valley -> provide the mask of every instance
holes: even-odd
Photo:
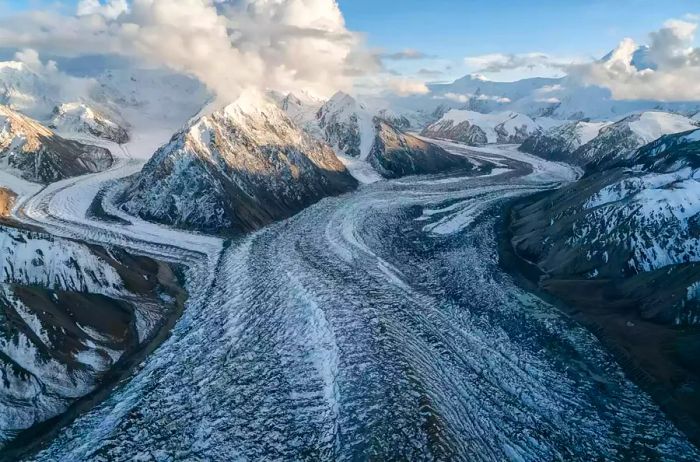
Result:
[[[537,460],[546,459],[623,459],[635,454],[694,461],[700,455],[643,391],[633,384],[593,335],[550,304],[524,290],[499,265],[497,228],[508,201],[575,181],[581,170],[521,153],[513,145],[472,148],[440,141],[442,147],[469,160],[479,169],[467,175],[418,176],[360,186],[359,190],[323,200],[289,219],[229,241],[151,224],[130,216],[109,203],[121,180],[139,167],[134,161],[124,161],[107,171],[57,183],[22,201],[15,216],[59,236],[122,247],[184,266],[188,301],[169,338],[102,402],[58,433],[32,460],[126,460],[156,458],[227,460],[242,458],[365,459]],[[103,221],[85,214],[101,190],[103,212],[120,220]]]

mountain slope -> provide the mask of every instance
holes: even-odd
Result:
[[[320,108],[317,114],[318,123],[323,137],[338,153],[366,160],[370,153],[375,139],[375,133],[374,116],[364,106],[351,96],[342,92],[338,92]]]
[[[5,106],[0,106],[0,168],[7,170],[30,181],[48,183],[74,176],[105,170],[112,165],[113,159],[109,151],[100,147],[87,145],[62,138],[37,122],[14,111]]]
[[[541,288],[567,302],[576,317],[593,328],[604,342],[611,339],[628,368],[672,415],[681,416],[677,422],[694,440],[700,439],[700,409],[696,404],[700,399],[700,324],[700,130],[679,134],[667,135],[637,151],[628,158],[601,168],[595,167],[579,181],[554,192],[516,206],[510,216],[510,229],[513,247],[526,266],[534,265],[540,272],[537,282]]]
[[[176,309],[176,303],[182,303],[183,294],[169,266],[148,258],[132,256],[116,248],[105,249],[26,230],[0,226],[0,333],[0,448],[22,431],[64,412],[75,401],[95,390],[118,364],[123,368],[128,357],[154,338],[165,321]]]
[[[635,150],[655,140],[664,135],[683,132],[697,128],[698,123],[684,116],[663,112],[651,111],[631,115],[601,129],[599,135],[572,153],[570,162],[578,165],[595,164],[615,161],[626,158],[633,154]]]
[[[433,144],[402,132],[386,121],[376,118],[375,123],[377,135],[372,149],[367,160],[384,178],[394,178],[416,174],[425,174],[440,173],[459,170],[464,171],[472,170],[473,166],[466,158],[456,156]]]
[[[286,218],[324,197],[345,192],[355,188],[357,184],[329,147],[315,140],[295,126],[274,103],[247,94],[222,110],[200,118],[178,133],[156,153],[123,194],[120,201],[124,210],[147,219],[179,227],[219,233],[232,233],[250,231],[280,219]]]
[[[541,129],[540,125],[529,117],[522,114],[511,112],[484,114],[472,111],[460,110],[450,110],[439,120],[423,130],[422,135],[428,137],[446,139],[462,142],[471,145],[479,145],[497,143],[520,143],[532,134]]]
[[[49,127],[64,134],[79,135],[88,135],[114,142],[119,144],[123,144],[129,141],[129,135],[126,129],[85,104],[81,103],[65,103],[55,108]]]
[[[524,152],[531,153],[550,160],[559,161],[570,161],[573,153],[581,147],[597,137],[601,130],[609,124],[605,122],[590,122],[576,121],[542,131],[537,132],[525,139],[519,149]]]

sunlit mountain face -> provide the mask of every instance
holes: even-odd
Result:
[[[0,460],[74,461],[199,460],[700,461],[700,60],[697,5],[681,0],[670,6],[645,0],[604,5],[534,1],[527,5],[407,2],[310,0],[78,0],[4,3],[0,13]]]

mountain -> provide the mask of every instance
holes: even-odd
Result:
[[[466,159],[454,156],[441,148],[402,131],[411,127],[412,123],[409,119],[389,109],[372,110],[353,97],[343,92],[338,92],[317,110],[314,121],[308,120],[309,104],[287,97],[282,100],[281,106],[291,117],[301,121],[304,130],[321,141],[330,144],[351,173],[360,181],[366,183],[377,181],[382,178],[395,178],[408,175],[434,173],[470,169],[472,166]]]
[[[613,278],[619,279],[659,270],[668,266],[700,261],[700,235],[696,235],[695,221],[700,219],[700,184],[696,179],[700,173],[700,129],[690,132],[664,136],[636,151],[632,156],[606,168],[595,170],[580,180],[518,211],[514,225],[516,249],[532,257],[549,277]],[[653,301],[658,306],[672,305],[675,311],[664,313],[666,323],[692,318],[682,312],[690,307],[679,300]]]
[[[510,82],[492,81],[478,75],[468,75],[449,83],[428,84],[429,93],[409,96],[385,95],[371,106],[382,105],[411,120],[424,121],[411,128],[423,128],[440,118],[431,119],[424,117],[439,109],[458,109],[482,113],[517,112],[532,118],[545,117],[568,121],[583,120],[602,121],[618,119],[632,113],[656,110],[686,114],[694,114],[700,111],[700,103],[695,101],[666,102],[650,100],[616,100],[609,89],[592,85],[585,85],[575,75],[558,78],[531,78]],[[651,69],[655,67],[645,46],[609,55],[603,59],[611,64],[634,65],[641,69]]]
[[[467,171],[472,169],[473,165],[465,158],[456,156],[433,144],[422,140],[414,136],[404,133],[386,121],[376,118],[375,122],[376,138],[368,158],[369,162],[379,174],[386,178],[395,178],[409,175],[439,173],[454,171]]]
[[[422,135],[427,137],[453,140],[472,145],[479,145],[497,143],[520,143],[534,133],[541,130],[541,126],[531,118],[522,114],[511,112],[484,114],[472,111],[462,110],[450,110],[439,120],[423,130]]]
[[[296,125],[307,130],[313,131],[317,131],[316,117],[319,109],[323,106],[324,102],[302,91],[299,96],[293,93],[288,94],[280,100],[280,107]]]
[[[37,121],[46,126],[55,126],[59,135],[72,138],[96,137],[123,144],[128,134],[129,147],[124,147],[132,157],[147,158],[211,100],[212,96],[202,83],[193,78],[166,70],[153,68],[141,69],[125,63],[101,62],[96,58],[87,57],[76,75],[69,75],[53,62],[28,64],[18,61],[0,61],[0,103]]]
[[[173,315],[184,296],[170,266],[148,258],[132,256],[117,248],[105,249],[30,231],[0,225],[0,376],[0,448],[22,431],[63,413],[74,402],[95,390],[113,371],[126,370],[129,357],[154,338],[168,317]]]
[[[109,151],[103,148],[65,139],[35,121],[4,106],[0,106],[0,168],[16,174],[27,180],[42,183],[48,183],[74,176],[105,170],[112,165],[113,159]]]
[[[650,47],[646,45],[638,45],[631,41],[625,40],[616,48],[603,57],[600,62],[610,65],[618,64],[627,65],[631,65],[640,71],[647,70],[656,70],[657,66],[654,62],[650,53]]]
[[[574,121],[558,126],[553,127],[547,130],[539,131],[525,139],[519,149],[524,152],[531,153],[550,160],[559,161],[570,161],[574,152],[597,137],[602,129],[610,124],[606,122],[592,122]]]
[[[65,135],[81,136],[88,135],[114,142],[119,144],[123,144],[129,141],[129,136],[128,131],[117,123],[111,120],[102,114],[83,103],[64,103],[54,109],[53,114],[49,127],[60,132]]]
[[[348,156],[366,160],[370,153],[375,139],[374,115],[363,105],[350,95],[342,92],[338,92],[320,108],[317,114],[318,123],[323,137],[337,152]]]
[[[699,126],[697,122],[681,115],[655,111],[650,111],[631,115],[602,128],[597,136],[573,152],[568,161],[575,164],[582,165],[601,163],[614,161],[628,157],[637,149],[657,139],[663,135],[677,133],[694,129]]]
[[[327,196],[343,193],[355,188],[357,183],[327,145],[317,141],[297,127],[273,102],[254,95],[244,95],[237,101],[221,110],[197,119],[175,135],[166,145],[160,148],[124,192],[120,201],[122,208],[130,213],[151,220],[183,228],[219,233],[238,233],[254,230],[274,221],[290,217],[305,207]]]
[[[679,423],[695,438],[700,434],[700,409],[695,405],[700,398],[700,259],[700,131],[664,136],[617,163],[594,169],[580,180],[559,190],[532,198],[514,207],[509,225],[513,247],[529,271],[534,267],[538,274],[534,280],[540,288],[566,302],[574,316],[589,326],[605,342],[611,339],[626,366],[667,409],[683,416]]]

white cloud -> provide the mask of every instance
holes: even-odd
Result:
[[[32,93],[13,92],[9,95],[7,103],[14,108],[22,111],[34,117],[45,117],[54,109],[53,104],[58,101],[78,101],[85,97],[97,84],[93,79],[74,77],[60,71],[56,63],[50,60],[45,62],[41,60],[39,53],[33,49],[23,49],[15,53],[14,59],[32,72],[32,84],[42,86],[45,98],[36,98]]]
[[[394,78],[388,80],[387,85],[390,90],[391,91],[401,96],[416,95],[420,95],[430,93],[429,89],[424,82],[405,78]]]
[[[462,94],[454,93],[450,92],[443,95],[437,96],[434,98],[439,99],[447,99],[455,102],[462,103],[466,103],[474,99],[480,101],[492,101],[503,104],[506,104],[511,102],[510,98],[504,97],[491,95],[479,94]]]
[[[672,20],[666,22],[660,30],[651,33],[649,45],[645,52],[645,61],[652,65],[640,69],[635,66],[636,54],[640,47],[631,39],[624,39],[607,60],[571,66],[568,70],[572,76],[579,79],[585,84],[601,86],[610,89],[614,98],[626,100],[700,101],[700,49],[693,47],[697,27],[697,23],[678,20]]]
[[[382,59],[399,61],[402,60],[417,60],[432,59],[436,57],[425,53],[418,50],[412,49],[405,49],[399,52],[382,54],[381,57]]]
[[[77,16],[94,15],[100,15],[110,19],[115,19],[122,14],[129,10],[127,0],[107,0],[103,3],[99,0],[79,0],[77,7]]]
[[[541,66],[550,66],[555,64],[555,61],[548,55],[544,53],[534,52],[533,53],[515,54],[505,54],[497,53],[468,57],[464,59],[466,65],[474,69],[478,72],[489,73],[498,73],[506,70],[525,69],[531,69]]]
[[[246,88],[273,88],[283,91],[303,89],[319,95],[327,95],[339,89],[349,90],[356,75],[378,69],[377,59],[363,49],[361,38],[347,29],[342,14],[334,0],[160,0],[111,0],[105,3],[94,0],[82,0],[78,6],[79,15],[63,16],[53,11],[36,11],[0,22],[0,47],[32,48],[44,52],[67,56],[98,54],[116,54],[139,59],[150,65],[166,66],[176,71],[195,76],[223,99],[232,101]]]

